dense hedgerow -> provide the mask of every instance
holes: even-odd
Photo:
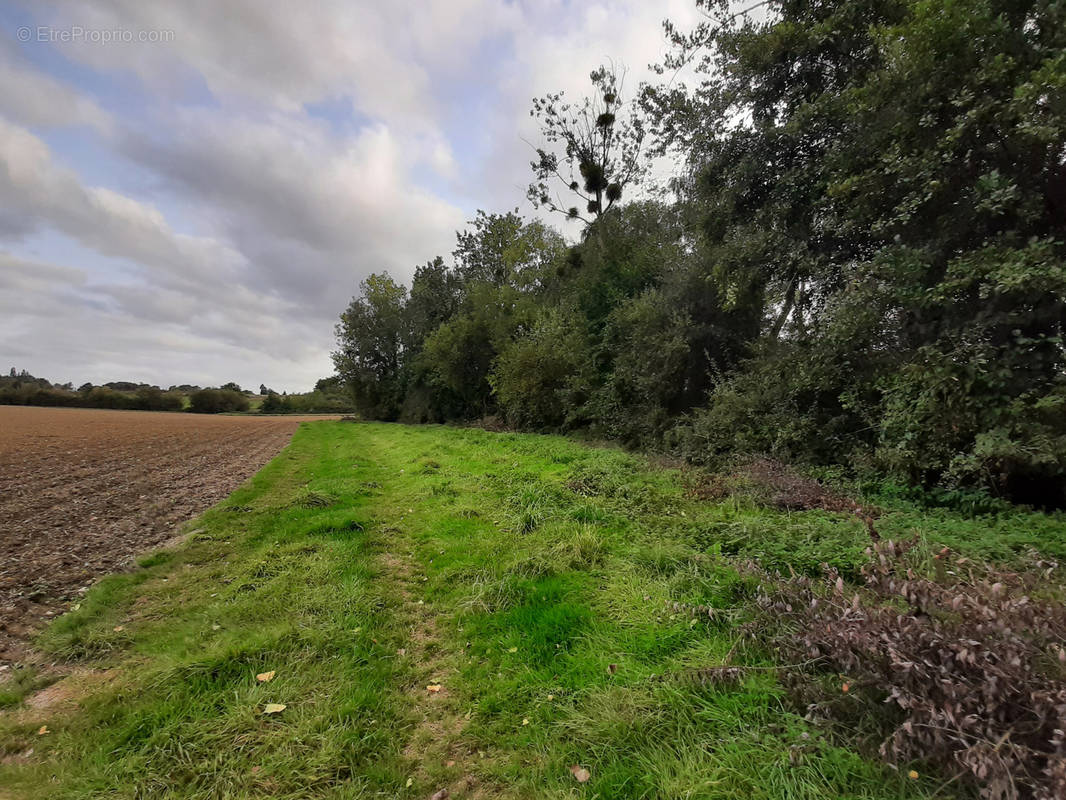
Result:
[[[684,65],[695,70],[694,82],[641,87],[640,102],[652,152],[679,160],[674,201],[645,200],[601,209],[572,246],[540,222],[483,212],[460,237],[453,269],[438,258],[417,270],[410,292],[383,274],[368,279],[338,326],[337,367],[365,417],[421,422],[499,417],[514,426],[537,430],[582,430],[636,447],[665,448],[705,464],[758,453],[811,465],[840,465],[855,475],[948,492],[976,492],[1044,506],[1066,506],[1066,61],[1066,5],[1045,0],[963,0],[934,6],[917,0],[774,0],[753,17],[733,17],[727,0],[697,0],[706,21],[691,32],[666,25],[673,49],[663,66],[665,75]]]
[[[164,391],[156,387],[140,387],[133,391],[116,391],[104,386],[95,386],[79,391],[54,386],[40,379],[33,379],[24,381],[12,381],[0,387],[0,405],[21,405],[59,407],[78,407],[108,409],[170,411],[182,410],[183,398],[180,393]]]

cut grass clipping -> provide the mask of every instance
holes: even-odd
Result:
[[[690,497],[678,472],[651,468],[635,457],[558,438],[433,427],[318,422],[304,425],[284,452],[228,501],[195,521],[196,535],[178,550],[145,557],[137,570],[105,579],[45,632],[37,645],[72,668],[72,674],[50,690],[65,701],[29,706],[22,699],[31,677],[11,689],[0,718],[0,782],[8,796],[23,798],[427,797],[446,789],[452,796],[650,798],[906,798],[946,796],[936,776],[890,769],[794,713],[766,656],[738,646],[736,628],[755,587],[722,554],[758,558],[765,566],[811,572],[827,561],[846,575],[861,562],[867,531],[852,514],[771,511],[732,496],[712,503]],[[961,550],[998,549],[1008,559],[1041,544],[1041,525],[1022,518],[995,523],[1010,535],[985,542],[982,527],[945,514],[928,518],[901,504],[881,515],[879,529],[915,529]],[[748,668],[738,680],[711,684],[685,677],[726,662]]]

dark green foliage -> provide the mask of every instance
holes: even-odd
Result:
[[[361,284],[361,296],[353,300],[342,316],[336,330],[339,349],[332,355],[337,371],[352,392],[358,409],[369,418],[396,419],[403,396],[403,363],[406,327],[404,313],[407,297],[407,288],[397,285],[386,273],[372,275]]]
[[[522,427],[556,429],[563,427],[572,413],[573,391],[584,379],[583,371],[591,356],[589,345],[580,317],[557,309],[550,309],[539,316],[528,334],[507,343],[496,361],[495,368],[489,379],[497,399],[512,424]]]
[[[276,392],[269,392],[263,401],[260,407],[260,412],[268,414],[284,413],[285,411],[289,410],[281,397]]]
[[[195,413],[210,413],[239,412],[249,410],[250,404],[248,398],[241,393],[228,389],[203,389],[190,395],[190,410]]]
[[[275,392],[269,390],[259,409],[259,413],[270,414],[296,413],[301,414],[347,414],[357,410],[354,404],[352,396],[337,376],[317,380],[314,390],[307,393],[279,395]]]
[[[581,197],[566,215],[592,214],[579,242],[569,247],[543,224],[482,212],[460,236],[453,270],[436,259],[418,271],[410,295],[381,276],[342,317],[339,369],[366,416],[435,422],[493,415],[518,428],[587,431],[639,447],[666,448],[702,463],[753,452],[972,498],[975,491],[1045,506],[1066,506],[1066,350],[1066,6],[1046,0],[957,0],[933,5],[915,0],[776,0],[753,17],[733,15],[727,0],[696,0],[706,20],[691,33],[665,26],[674,46],[662,72],[693,66],[697,83],[642,87],[643,118],[633,119],[620,105],[616,76],[606,69],[592,74],[596,94],[581,106],[550,94],[533,105],[545,136],[530,197],[554,210],[550,182]],[[654,136],[654,152],[678,156],[684,167],[672,185],[678,200],[620,203],[646,127]]]
[[[165,392],[156,387],[140,387],[134,394],[135,408],[146,410],[167,410],[172,411],[181,409],[183,405],[181,396],[175,393]]]
[[[0,405],[26,405],[60,407],[81,407],[109,409],[171,411],[181,410],[183,406],[182,394],[174,391],[163,392],[159,387],[129,382],[113,382],[99,387],[89,383],[83,384],[75,393],[71,384],[55,385],[43,378],[36,378],[24,370],[19,374],[0,378]]]
[[[864,2],[775,2],[768,23],[735,21],[676,36],[677,58],[701,57],[706,79],[696,95],[653,89],[646,96],[664,142],[684,145],[691,166],[690,197],[704,209],[704,226],[719,277],[729,292],[762,300],[764,343],[748,366],[717,391],[689,428],[688,453],[705,457],[729,450],[758,450],[821,463],[844,461],[926,485],[981,486],[1022,499],[1061,505],[1066,474],[1062,328],[1066,313],[1064,260],[1066,151],[1066,11],[1060,3],[970,0],[941,4]],[[746,116],[741,126],[706,126],[706,120]],[[726,5],[707,2],[709,10],[726,17]]]

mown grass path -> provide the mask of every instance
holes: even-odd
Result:
[[[558,438],[429,427],[322,422],[304,425],[286,450],[243,488],[192,524],[184,546],[145,558],[138,570],[106,579],[47,631],[39,646],[77,670],[51,690],[56,702],[14,705],[0,718],[0,796],[24,798],[295,798],[428,797],[445,788],[452,797],[895,798],[932,796],[935,782],[909,779],[841,746],[791,711],[771,668],[733,685],[703,685],[693,671],[727,662],[770,668],[772,663],[738,645],[735,625],[753,588],[720,553],[739,552],[799,565],[860,552],[866,536],[859,521],[827,514],[789,515],[743,507],[737,500],[702,504],[687,497],[675,471],[652,469],[639,458]],[[715,616],[694,616],[677,604],[710,605]],[[589,770],[586,784],[574,779],[573,766]]]

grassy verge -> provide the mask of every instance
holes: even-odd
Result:
[[[316,422],[302,426],[289,448],[243,488],[195,522],[185,546],[145,558],[138,569],[102,581],[79,606],[52,624],[39,645],[78,669],[50,690],[57,699],[41,707],[18,706],[0,714],[0,784],[15,798],[427,797],[445,787],[453,797],[866,798],[943,797],[934,780],[912,780],[842,746],[790,710],[768,661],[739,645],[734,625],[754,587],[731,568],[725,555],[755,556],[772,566],[814,571],[822,561],[853,568],[867,542],[862,523],[844,514],[770,512],[733,497],[713,504],[688,498],[678,474],[613,450],[588,448],[567,439],[431,427]],[[928,515],[901,506],[878,521],[884,536],[917,533],[964,550],[1006,546],[1007,557],[1054,544],[1053,530],[1012,518],[974,523],[949,514]],[[704,685],[696,670],[726,662],[766,668],[733,685]],[[714,607],[714,617],[690,615],[685,604]],[[574,766],[589,770],[587,784],[574,779]]]

